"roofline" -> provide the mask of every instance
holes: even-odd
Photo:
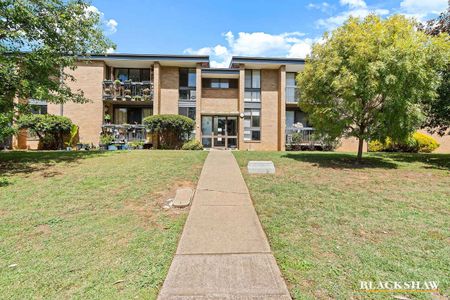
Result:
[[[112,60],[142,60],[165,61],[174,61],[172,60],[179,61],[200,62],[205,62],[209,63],[209,56],[205,55],[182,55],[160,54],[140,54],[118,53],[109,53],[111,54],[105,53],[107,54],[94,54],[87,56],[77,56],[81,60],[103,60],[107,59]]]
[[[239,69],[233,68],[202,68],[202,73],[209,74],[218,74],[216,73],[223,74],[239,74]]]
[[[257,57],[237,56],[233,56],[230,63],[230,67],[235,63],[255,63],[276,64],[303,64],[305,63],[305,59],[299,58],[267,57]]]

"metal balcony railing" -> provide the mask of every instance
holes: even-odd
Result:
[[[111,100],[134,101],[149,101],[153,100],[153,83],[149,81],[136,82],[128,81],[121,82],[117,80],[113,82],[114,81],[108,80],[103,80],[103,100]]]
[[[145,142],[147,138],[147,131],[145,125],[136,125],[124,124],[120,125],[116,124],[103,124],[102,127],[102,134],[107,134],[112,136],[114,140],[113,143],[126,143],[136,141]]]
[[[295,128],[297,127],[288,127],[290,128],[286,128],[286,145],[303,145],[308,146],[306,145],[317,146],[322,146],[323,142],[319,139],[318,140],[314,134],[315,129],[311,127]]]

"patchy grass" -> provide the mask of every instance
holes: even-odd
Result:
[[[121,152],[0,152],[0,296],[5,299],[53,298],[64,299],[70,298],[105,299],[155,298],[169,268],[188,210],[162,210],[162,202],[173,195],[178,186],[193,185],[197,180],[207,152],[161,151],[132,151]]]
[[[273,251],[294,299],[384,299],[402,295],[411,298],[430,299],[430,294],[418,293],[369,294],[358,291],[361,280],[372,281],[439,281],[440,294],[449,296],[450,252],[450,155],[416,154],[366,154],[364,164],[355,167],[353,154],[310,152],[233,152],[241,167],[262,224],[267,234]],[[273,160],[276,167],[276,175],[249,175],[245,167],[249,160]]]

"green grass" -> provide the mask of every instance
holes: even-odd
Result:
[[[363,165],[354,166],[354,155],[338,153],[304,152],[233,152],[243,172],[257,211],[278,263],[294,299],[365,299],[370,298],[383,299],[397,295],[403,295],[411,298],[430,299],[431,294],[417,293],[370,294],[359,292],[360,280],[373,281],[439,281],[440,294],[449,296],[450,252],[450,155],[416,154],[367,154]],[[249,160],[273,160],[277,169],[275,175],[249,175],[245,168]]]
[[[187,210],[163,210],[162,205],[165,200],[174,196],[176,187],[194,185],[197,180],[207,152],[164,151],[133,151],[129,152],[0,152],[0,298],[7,299],[51,298],[116,299],[145,298],[154,300],[166,275],[187,215]]]

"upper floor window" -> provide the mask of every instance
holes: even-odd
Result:
[[[195,88],[196,86],[196,69],[180,68],[179,71],[179,85],[180,87],[184,87]]]
[[[238,80],[236,79],[224,79],[222,78],[218,79],[214,79],[206,78],[202,80],[202,86],[205,88],[217,88],[222,89],[233,88],[237,88],[238,86]]]
[[[29,107],[30,109],[30,113],[35,114],[47,114],[47,102],[45,101],[33,99],[29,99],[28,102]]]
[[[179,71],[179,100],[184,101],[195,101],[196,99],[196,69],[180,68]]]
[[[286,102],[289,103],[297,103],[299,99],[298,94],[298,90],[296,84],[296,73],[291,72],[287,72],[289,73],[286,73]]]
[[[296,87],[296,73],[291,72],[287,72],[286,75],[286,87]]]
[[[116,68],[114,69],[114,73],[115,79],[121,80],[119,81],[123,82],[129,80],[135,82],[150,81],[150,69],[125,68]]]
[[[261,82],[260,70],[251,70],[247,69],[246,71],[245,69],[245,88],[248,89],[260,89],[260,80]]]
[[[260,70],[246,70],[245,73],[245,84],[244,101],[247,102],[259,102],[261,101],[260,82],[261,81]]]

